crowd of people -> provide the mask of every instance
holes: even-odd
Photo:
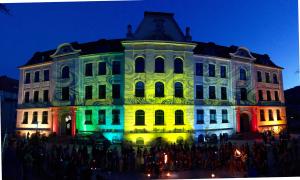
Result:
[[[91,179],[94,173],[101,172],[123,173],[130,172],[140,172],[153,175],[157,177],[164,172],[180,171],[187,170],[205,170],[214,171],[223,170],[229,173],[231,177],[241,176],[248,177],[275,176],[292,176],[300,174],[297,170],[298,164],[298,143],[296,139],[281,139],[277,141],[258,143],[255,142],[251,144],[245,143],[233,143],[229,141],[222,141],[216,144],[211,144],[203,143],[199,144],[183,142],[184,143],[167,143],[163,142],[157,143],[149,147],[143,146],[134,146],[129,143],[124,143],[120,145],[114,145],[106,144],[102,146],[93,145],[61,144],[50,142],[37,136],[29,138],[11,138],[6,148],[3,153],[3,175],[9,179],[37,179],[41,178],[46,179]],[[101,175],[96,177],[101,180]]]

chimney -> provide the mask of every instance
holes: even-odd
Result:
[[[127,27],[127,32],[126,37],[129,39],[133,38],[132,29],[132,27],[130,23]]]
[[[186,41],[191,41],[192,39],[191,35],[190,34],[190,27],[186,27],[186,33],[185,37]]]

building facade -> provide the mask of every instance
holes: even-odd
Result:
[[[282,68],[274,64],[267,55],[252,53],[245,47],[226,47],[208,43],[192,41],[189,28],[183,33],[170,13],[145,12],[143,20],[134,33],[130,24],[125,39],[103,40],[86,43],[66,43],[59,45],[57,49],[34,54],[32,58],[24,65],[20,67],[20,74],[17,123],[18,131],[24,134],[29,133],[41,132],[46,134],[55,133],[61,135],[90,134],[100,132],[109,140],[115,142],[126,140],[139,144],[147,144],[158,138],[173,142],[189,139],[197,140],[200,136],[224,133],[229,135],[239,132],[257,132],[267,130],[278,132],[286,126],[282,78]]]

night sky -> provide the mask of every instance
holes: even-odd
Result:
[[[126,34],[127,25],[132,24],[134,31],[143,17],[144,11],[152,11],[171,12],[175,14],[175,18],[184,32],[186,26],[191,27],[191,34],[194,41],[213,42],[220,45],[229,46],[233,45],[240,46],[244,46],[255,52],[262,54],[268,54],[276,64],[285,68],[283,72],[284,82],[284,90],[299,85],[299,78],[298,37],[297,0],[251,0],[247,1],[235,0],[165,0],[153,1],[106,2],[78,3],[52,3],[30,4],[8,4],[7,6],[11,12],[11,16],[0,12],[0,75],[7,75],[14,78],[19,78],[19,72],[17,67],[26,63],[36,51],[43,51],[56,48],[60,44],[66,42],[85,42],[94,41],[99,39],[124,38]]]

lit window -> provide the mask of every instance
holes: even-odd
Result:
[[[222,112],[222,123],[228,123],[228,113],[226,109],[223,109]]]

